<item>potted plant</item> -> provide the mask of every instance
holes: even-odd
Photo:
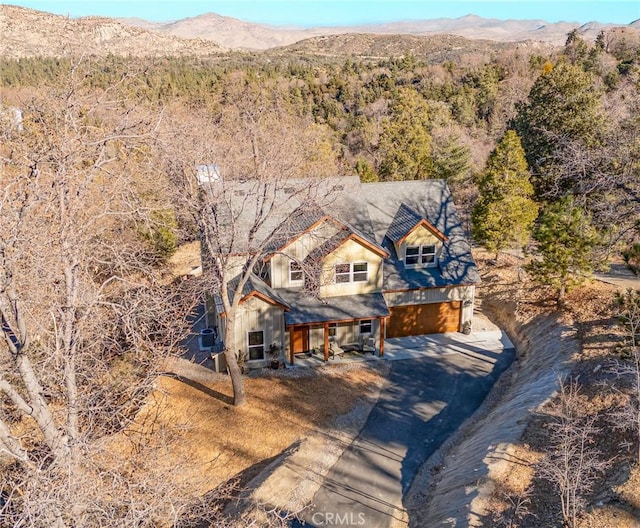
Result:
[[[280,368],[280,362],[279,358],[280,348],[274,343],[269,346],[269,354],[271,358],[270,364],[271,368],[275,370]]]

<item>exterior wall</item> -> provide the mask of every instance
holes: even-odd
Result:
[[[471,324],[473,318],[473,314],[475,291],[475,286],[461,286],[457,287],[423,289],[398,292],[384,292],[383,294],[388,306],[411,305],[456,301],[462,301],[462,311],[461,324],[463,328],[466,323]]]
[[[300,261],[304,260],[310,252],[324,243],[337,233],[339,229],[329,221],[325,221],[310,232],[304,234],[287,247],[280,253],[273,256],[271,260],[271,285],[274,289],[281,288],[293,288],[303,286],[299,283],[292,285],[289,281],[289,263],[291,258]]]
[[[336,339],[339,344],[347,344],[358,343],[359,333],[359,322],[347,322],[345,323],[338,323],[336,327]],[[324,345],[324,327],[319,326],[317,327],[312,327],[309,332],[309,347],[319,352]],[[379,320],[373,318],[372,323],[372,332],[371,336],[375,338],[377,347],[379,343],[380,327]],[[289,357],[290,346],[289,335],[287,331],[286,347],[287,357]]]
[[[327,297],[362,294],[380,291],[382,287],[383,273],[382,267],[383,259],[364,246],[353,240],[348,240],[325,258],[321,279],[320,296]],[[334,265],[344,263],[356,263],[359,262],[368,262],[368,280],[364,282],[335,283]]]
[[[401,244],[396,244],[395,247],[397,256],[404,261],[405,253],[405,248],[408,246],[413,246],[436,245],[436,263],[442,248],[442,241],[438,238],[429,230],[423,226],[420,226],[413,230]],[[437,264],[433,264],[434,267]]]
[[[269,352],[269,346],[275,343],[278,348],[283,346],[284,333],[283,329],[284,325],[283,309],[267,303],[257,298],[252,297],[239,306],[236,318],[235,338],[237,347],[247,354],[248,359],[248,331],[264,331],[264,345],[265,349],[264,360],[258,361],[247,361],[246,365],[248,368],[265,366],[270,359]]]

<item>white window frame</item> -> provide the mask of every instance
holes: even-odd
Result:
[[[247,361],[259,361],[265,359],[265,334],[264,330],[256,330],[247,332]],[[259,333],[262,335],[262,343],[258,344],[251,344],[251,334],[256,334]],[[262,357],[258,358],[252,358],[251,355],[252,349],[259,349],[260,347],[262,350]]]
[[[373,320],[369,319],[367,320],[360,320],[359,323],[359,335],[372,335],[373,333]]]
[[[337,323],[329,323],[328,328],[328,337],[337,337]]]
[[[289,260],[289,283],[294,285],[298,285],[304,283],[304,273],[301,266],[298,262],[294,260]],[[294,279],[292,275],[300,273],[300,279]],[[293,269],[295,265],[297,269]]]
[[[426,244],[428,245],[412,246],[407,245],[405,248],[405,258],[404,262],[406,267],[428,267],[436,264],[437,248],[436,244]],[[415,262],[408,262],[408,258],[415,259]],[[409,255],[409,251],[411,251],[412,255]]]
[[[334,284],[343,284],[359,282],[368,282],[368,262],[364,261],[359,262],[345,263],[337,263],[334,267]],[[343,268],[348,266],[348,271],[338,271],[339,267]],[[356,270],[356,266],[364,266],[364,270]],[[339,277],[347,280],[338,280]]]

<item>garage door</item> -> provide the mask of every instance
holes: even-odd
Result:
[[[391,316],[387,328],[386,334],[387,338],[417,335],[458,331],[461,318],[461,301],[455,301],[446,303],[434,303],[418,305],[397,306],[390,308]]]

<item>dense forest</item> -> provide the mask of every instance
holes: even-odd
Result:
[[[534,46],[514,45],[487,55],[470,52],[457,60],[427,61],[407,52],[393,58],[331,57],[282,51],[207,58],[34,58],[0,62],[0,153],[2,194],[0,202],[0,310],[5,348],[0,355],[0,439],[10,462],[3,458],[1,511],[8,526],[153,526],[160,517],[178,523],[190,498],[180,482],[164,468],[145,468],[152,446],[141,440],[131,448],[131,465],[115,468],[105,439],[129,425],[150,390],[159,355],[176,354],[188,326],[184,316],[198,301],[206,284],[168,281],[165,262],[180,244],[199,238],[198,196],[190,182],[198,164],[217,164],[225,178],[241,178],[278,174],[291,178],[357,174],[364,182],[440,178],[448,180],[473,241],[498,255],[505,250],[524,250],[536,256],[527,268],[533,279],[554,286],[559,305],[572,286],[612,259],[625,259],[630,266],[640,266],[640,46],[605,32],[591,43],[572,31],[563,48],[542,56]]]

